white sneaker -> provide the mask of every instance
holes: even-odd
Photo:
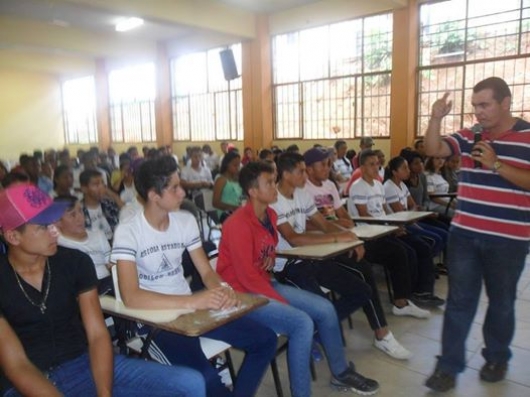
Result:
[[[395,359],[404,360],[408,359],[412,357],[412,353],[402,346],[395,338],[390,331],[384,338],[380,340],[374,339],[374,346]]]
[[[423,318],[425,319],[430,317],[430,311],[418,308],[414,303],[409,300],[407,300],[408,305],[401,308],[396,307],[398,306],[393,306],[392,311],[394,315],[399,316],[410,316],[418,318]]]

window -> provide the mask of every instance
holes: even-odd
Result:
[[[155,120],[155,67],[152,63],[112,71],[109,75],[109,91],[111,130],[112,141],[128,143],[141,142],[151,142],[156,141]]]
[[[392,54],[392,14],[388,13],[290,33],[278,35],[273,38],[273,94],[275,123],[275,138],[280,139],[348,139],[363,136],[389,136],[390,110],[390,89]]]
[[[65,142],[68,144],[80,144],[95,143],[99,140],[97,136],[96,109],[95,84],[93,76],[86,77],[65,81],[62,86],[63,119],[65,135]]]
[[[218,48],[207,51],[185,55],[173,60],[171,64],[174,140],[204,141],[227,140],[243,140],[242,82],[240,77],[230,81],[225,81],[219,53],[223,48]],[[231,46],[238,71],[241,71],[241,44],[236,44]]]
[[[503,78],[512,89],[512,111],[515,116],[528,118],[530,114],[530,76],[527,72],[530,68],[530,0],[506,0],[495,2],[476,0],[454,0],[450,1],[422,5],[420,9],[421,26],[420,37],[420,62],[418,72],[419,91],[418,114],[418,131],[421,135],[426,130],[432,103],[446,91],[450,91],[453,104],[452,112],[443,120],[442,133],[449,133],[475,123],[471,101],[472,87],[484,78],[495,76]]]

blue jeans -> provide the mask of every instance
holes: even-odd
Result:
[[[255,394],[263,376],[276,352],[277,342],[277,335],[273,330],[250,319],[247,315],[204,334],[203,336],[223,341],[246,353],[234,383],[233,396],[249,397]],[[185,336],[165,331],[159,331],[153,339],[155,349],[159,349],[170,363],[193,368],[199,371],[205,379],[208,396],[215,397],[232,396],[231,392],[222,384],[217,371],[206,358],[201,350],[199,338]]]
[[[311,384],[309,367],[311,343],[313,336],[313,321],[316,326],[332,374],[337,375],[345,371],[347,367],[337,315],[331,302],[327,299],[307,291],[273,281],[272,284],[276,291],[288,301],[289,305],[284,304],[274,300],[270,300],[269,304],[248,314],[249,317],[271,328],[279,334],[287,336],[289,340],[288,349],[288,363],[291,391],[292,397],[305,397],[311,395]]]
[[[206,395],[204,379],[200,373],[190,368],[164,365],[158,363],[129,358],[118,355],[114,359],[114,378],[112,395],[116,397],[143,397],[147,396],[158,397],[197,397]],[[87,397],[92,397],[97,394],[90,367],[89,355],[86,353],[77,358],[64,363],[45,374],[59,391],[66,396]],[[14,397],[21,395],[13,388],[6,392],[4,396]]]
[[[465,369],[465,342],[477,309],[483,281],[488,295],[489,303],[483,327],[485,347],[482,352],[483,357],[489,362],[505,363],[511,358],[509,346],[513,337],[515,326],[515,313],[514,308],[517,284],[524,266],[529,246],[528,242],[496,237],[487,237],[478,234],[474,237],[457,229],[452,229],[449,236],[448,247],[448,272],[449,290],[442,334],[442,353],[438,363],[439,368],[448,373],[455,374]]]

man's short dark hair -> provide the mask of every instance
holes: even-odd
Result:
[[[347,145],[346,141],[342,140],[337,140],[334,145],[335,149],[337,150],[343,145]]]
[[[140,165],[138,172],[135,173],[135,187],[139,196],[146,202],[148,201],[148,194],[150,190],[154,190],[158,195],[162,195],[163,189],[167,187],[172,176],[177,170],[177,164],[174,158],[169,155],[159,157],[147,160]]]
[[[493,92],[493,98],[499,103],[507,97],[511,98],[512,94],[506,82],[502,79],[498,77],[491,77],[478,82],[473,88],[473,93],[477,93],[483,90],[487,89],[491,89]]]
[[[248,163],[240,170],[239,177],[239,183],[244,193],[247,195],[250,188],[257,187],[258,183],[258,178],[262,173],[266,173],[273,174],[274,170],[270,164],[264,161],[253,161]]]
[[[364,165],[368,158],[373,157],[377,157],[377,153],[374,150],[370,149],[365,149],[361,151],[359,155],[359,163],[360,165]]]
[[[267,149],[262,149],[259,153],[259,159],[263,160],[267,158],[269,156],[273,154],[271,150]]]
[[[286,148],[286,152],[299,152],[300,150],[298,146],[299,145],[293,144],[291,145],[290,145]]]
[[[284,172],[292,172],[296,168],[298,164],[304,162],[304,158],[302,154],[291,152],[286,152],[278,156],[277,160],[278,176],[279,181],[282,177]]]
[[[88,186],[89,183],[92,178],[100,177],[101,178],[103,177],[100,171],[89,169],[82,171],[79,177],[80,186]]]

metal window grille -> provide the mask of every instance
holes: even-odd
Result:
[[[113,142],[122,142],[127,143],[156,141],[155,116],[155,71],[154,64],[151,63],[113,71],[109,75],[109,88],[111,135]]]
[[[243,140],[242,82],[240,77],[230,81],[224,79],[219,53],[223,49],[217,48],[208,51],[186,55],[173,60],[171,64],[173,119],[174,130],[173,134],[174,140],[194,141]],[[238,70],[241,71],[241,44],[236,44],[231,46]]]
[[[474,0],[454,0],[450,1],[424,4],[420,6],[420,29],[418,80],[418,134],[423,134],[427,127],[432,103],[446,92],[450,91],[453,104],[452,112],[443,120],[442,133],[450,133],[474,123],[474,114],[471,105],[472,87],[481,80],[493,76],[502,77],[512,89],[512,113],[516,116],[528,119],[530,115],[530,78],[527,72],[530,65],[530,0],[504,0],[500,2],[494,2]]]
[[[273,94],[275,139],[328,139],[351,138],[362,136],[389,137],[390,109],[390,89],[392,54],[392,13],[378,15],[275,36],[273,40]]]

